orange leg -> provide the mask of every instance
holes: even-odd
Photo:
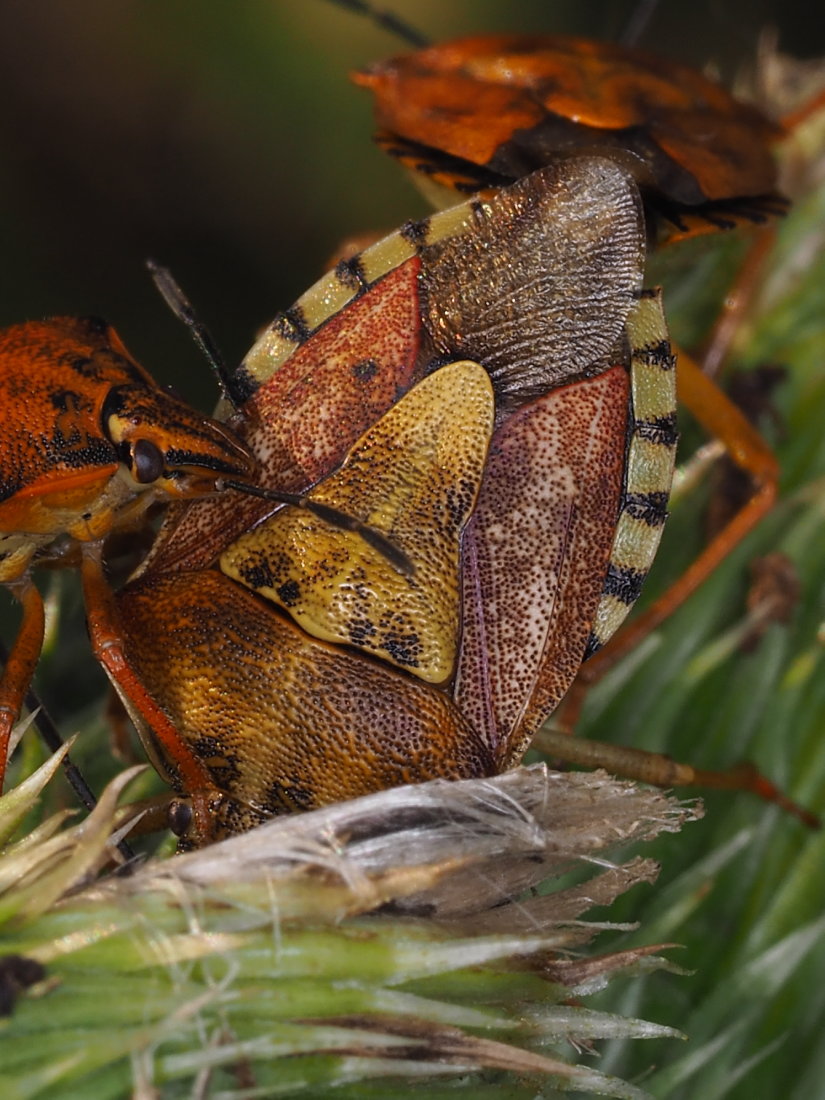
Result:
[[[765,262],[776,242],[776,229],[772,226],[763,229],[757,234],[740,266],[735,279],[725,296],[722,306],[702,357],[702,370],[708,377],[716,378],[725,362],[736,334],[739,330],[753,302],[762,277]]]
[[[796,110],[789,113],[782,118],[781,122],[786,134],[790,133],[805,123],[820,111],[825,109],[825,89],[822,89],[811,99]]]
[[[533,747],[567,762],[589,767],[602,767],[617,775],[662,787],[696,786],[708,788],[749,791],[800,819],[806,826],[816,829],[821,827],[820,819],[790,799],[750,763],[740,763],[725,771],[700,770],[676,761],[665,755],[601,742],[570,737],[568,733],[542,729],[534,740]]]
[[[42,649],[45,627],[44,605],[39,592],[27,575],[8,586],[23,607],[23,618],[0,681],[0,793],[2,790],[7,763],[9,741],[13,727],[18,719]]]
[[[715,378],[726,360],[735,336],[754,300],[767,258],[776,242],[777,232],[775,226],[768,226],[759,231],[737,273],[735,281],[727,293],[720,312],[702,358],[703,368],[706,374]],[[797,109],[785,115],[781,120],[781,125],[788,139],[825,108],[825,90],[821,90]]]
[[[163,746],[164,756],[175,773],[175,784],[191,801],[193,824],[192,832],[203,841],[208,841],[212,831],[210,805],[216,794],[212,781],[202,766],[191,753],[164,712],[147,691],[127,659],[124,649],[124,637],[114,596],[103,574],[99,544],[84,544],[81,571],[89,630],[94,654],[118,689],[129,702],[130,713],[151,732],[151,736]]]
[[[134,745],[131,733],[131,726],[128,713],[114,688],[110,684],[105,710],[107,728],[110,732],[109,742],[113,757],[124,765],[134,765],[142,762],[143,758]]]

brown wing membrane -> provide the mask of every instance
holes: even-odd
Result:
[[[629,388],[627,371],[620,365],[595,378],[565,386],[525,406],[501,425],[494,437],[477,507],[465,536],[463,589],[464,629],[454,696],[458,705],[489,744],[500,769],[519,759],[535,730],[559,702],[579,670],[604,584],[621,496]]]
[[[427,251],[422,293],[424,320],[439,350],[481,362],[491,374],[501,408],[507,409],[548,391],[552,387],[603,367],[604,358],[617,342],[628,314],[641,289],[644,245],[639,194],[626,173],[608,160],[587,157],[553,165],[486,201],[475,203],[472,232],[448,238]]]

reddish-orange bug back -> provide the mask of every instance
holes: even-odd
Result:
[[[0,789],[4,778],[8,741],[41,651],[44,629],[44,603],[30,577],[31,565],[60,537],[80,545],[90,619],[104,615],[108,592],[100,567],[101,542],[115,527],[139,516],[154,499],[198,496],[215,491],[222,477],[250,481],[256,464],[244,446],[223,426],[200,415],[158,385],[129,355],[114,330],[98,319],[61,317],[9,327],[0,333],[0,569],[0,582],[7,585],[23,606],[23,619],[0,682]]]
[[[379,63],[354,76],[355,82],[373,91],[379,143],[429,182],[469,192],[502,185],[560,156],[597,151],[620,161],[636,178],[649,204],[665,217],[659,232],[665,238],[698,234],[741,220],[760,220],[781,208],[770,145],[780,132],[763,115],[690,67],[637,50],[607,42],[550,35],[488,35],[459,39]]]

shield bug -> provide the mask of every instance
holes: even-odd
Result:
[[[411,225],[339,266],[270,326],[233,377],[232,387],[245,400],[234,428],[258,460],[261,484],[341,507],[397,543],[413,568],[393,571],[368,544],[305,513],[260,502],[202,501],[174,508],[145,567],[119,594],[111,616],[122,623],[122,646],[103,646],[104,623],[95,645],[161,771],[182,797],[176,827],[195,843],[249,826],[275,812],[307,808],[405,781],[487,774],[512,765],[574,678],[593,635],[614,631],[638,592],[661,533],[675,447],[673,366],[659,300],[641,290],[645,238],[638,190],[626,170],[606,159],[582,157],[549,166],[485,201],[478,199]]]

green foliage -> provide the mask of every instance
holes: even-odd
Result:
[[[675,829],[689,817],[658,794],[640,794],[603,776],[550,776],[538,767],[489,781],[440,783],[388,792],[304,816],[284,819],[206,850],[169,861],[154,860],[128,875],[93,881],[104,862],[117,798],[135,769],[110,784],[92,816],[68,830],[60,814],[0,852],[0,1006],[0,1092],[17,1100],[126,1097],[157,1089],[163,1097],[331,1096],[375,1079],[389,1079],[394,1095],[413,1095],[419,1083],[446,1080],[469,1087],[501,1078],[511,1089],[530,1079],[533,1092],[550,1078],[559,1087],[639,1100],[647,1094],[585,1065],[568,1065],[571,1037],[580,1051],[602,1037],[678,1038],[675,1030],[570,1004],[617,973],[636,974],[667,965],[647,948],[575,963],[565,958],[598,930],[572,918],[652,874],[645,860],[590,877],[585,887],[509,904],[508,896],[546,877],[575,866],[587,867],[621,843]],[[0,832],[8,837],[60,765],[55,758],[0,801]],[[17,980],[21,958],[44,968],[32,981]]]
[[[3,324],[46,313],[98,311],[108,316],[160,377],[180,367],[179,385],[191,394],[202,371],[140,272],[147,253],[170,263],[234,356],[244,354],[253,330],[304,288],[342,235],[420,214],[418,201],[368,147],[368,107],[355,90],[345,90],[345,69],[398,49],[396,43],[316,4],[198,5],[152,0],[135,18],[129,5],[64,5],[60,19],[42,20],[35,5],[9,5],[2,39],[13,54],[3,66],[16,114],[4,131],[5,166],[0,201],[5,246]],[[780,506],[677,615],[590,694],[581,732],[657,750],[708,768],[749,757],[804,805],[825,811],[825,671],[823,667],[825,475],[825,311],[823,307],[825,191],[811,189],[784,223],[764,292],[736,340],[734,366],[779,363],[790,371],[776,398],[783,429],[768,427],[781,459]],[[615,938],[616,950],[640,942],[678,941],[688,977],[658,972],[600,996],[599,1008],[674,1026],[691,1039],[684,1051],[670,1039],[644,1044],[612,1041],[599,1068],[638,1081],[657,1098],[803,1099],[820,1094],[825,1062],[821,1037],[825,1023],[823,837],[746,795],[708,794],[705,821],[655,842],[664,870],[655,891],[635,891],[609,908],[609,920],[641,921],[640,931]],[[535,976],[476,969],[400,991],[296,977],[263,980],[254,967],[274,937],[271,915],[242,944],[212,941],[221,964],[175,960],[155,970],[130,967],[139,931],[113,919],[111,938],[93,935],[111,911],[44,915],[18,927],[5,909],[0,952],[74,941],[95,959],[95,974],[66,958],[54,969],[60,983],[36,999],[25,998],[0,1035],[18,1062],[0,1060],[3,1095],[121,1096],[143,1072],[142,1049],[158,1050],[171,1095],[190,1095],[191,1038],[211,1040],[227,1016],[246,1042],[259,997],[271,1026],[268,1041],[294,1053],[312,1029],[283,1022],[282,1005],[316,1015],[319,998],[333,1011],[398,1008],[404,997],[437,1020],[473,1028],[471,1011],[486,1011],[497,1039],[510,1035]],[[78,673],[83,619],[72,608],[47,663],[46,681],[64,729],[84,731],[76,750],[97,785],[115,770],[103,722],[86,705],[103,690],[90,658]],[[741,653],[747,564],[756,554],[787,552],[798,572],[802,590],[789,624],[773,624],[754,652]],[[647,43],[677,54],[685,31],[696,35],[692,60],[718,59],[761,23],[751,5],[658,5],[670,31]],[[668,296],[675,331],[692,347],[712,322],[720,261],[710,252]],[[701,500],[691,496],[675,509],[649,591],[664,587],[701,543]],[[386,1083],[340,1083],[340,1059],[299,1057],[263,1093],[337,1080],[336,1096],[386,1096]],[[405,11],[436,37],[481,29],[480,4],[426,4]],[[613,21],[593,27],[592,5],[565,4],[566,29],[586,34],[619,28],[626,5],[599,5]],[[523,1087],[490,1070],[465,1082],[475,1096],[535,1096],[535,1079]],[[139,933],[160,951],[181,929],[164,925],[168,908],[155,899]],[[484,27],[528,26],[527,6],[484,4]],[[370,964],[375,969],[406,932],[388,923]],[[363,944],[346,932],[340,962],[365,966]],[[25,739],[20,772],[26,775],[40,762],[36,739]],[[312,961],[320,942],[295,934],[295,953]],[[806,7],[800,45],[820,46]],[[547,4],[531,7],[533,28],[547,29]],[[462,1087],[428,1083],[420,1087],[430,1099]],[[783,25],[788,4],[759,9]],[[47,812],[71,801],[60,792]],[[43,817],[29,809],[27,828]]]

